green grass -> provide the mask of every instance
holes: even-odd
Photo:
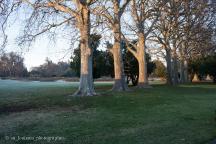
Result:
[[[0,81],[0,144],[11,144],[15,143],[20,144],[44,144],[48,143],[61,144],[207,144],[216,138],[216,116],[215,112],[216,108],[216,85],[207,84],[182,85],[175,87],[171,87],[164,85],[154,85],[152,89],[146,89],[120,93],[113,93],[109,91],[111,84],[96,84],[96,90],[102,95],[93,97],[69,97],[75,91],[77,86],[70,83],[64,84],[42,83],[35,85],[30,82],[15,82],[15,84],[7,81]],[[20,140],[5,140],[5,136],[11,138],[21,136],[30,137],[34,137],[42,136],[46,137],[55,136],[64,137],[64,139],[55,141],[42,140],[38,141]]]

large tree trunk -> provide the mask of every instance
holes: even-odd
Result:
[[[180,62],[180,83],[185,83],[184,69],[184,60],[182,56],[181,55]]]
[[[192,82],[190,81],[193,79],[189,78],[188,65],[188,60],[186,56],[187,56],[187,50],[189,46],[188,47],[188,43],[186,40],[183,44],[183,52],[184,60],[183,58],[184,70],[184,83]]]
[[[81,64],[80,79],[80,83],[79,88],[75,93],[74,95],[77,96],[91,96],[95,95],[94,87],[93,83],[92,70],[92,51],[90,47],[89,41],[90,31],[90,13],[88,9],[89,8],[83,7],[81,13],[82,13],[82,17],[79,18],[79,27],[81,40],[80,38],[81,59]]]
[[[178,83],[178,68],[177,55],[176,51],[174,48],[173,59],[173,71],[172,69],[173,73],[173,85],[177,85]]]
[[[167,70],[167,84],[172,85],[173,84],[172,81],[172,70],[171,55],[171,50],[170,49],[166,49],[166,56]]]
[[[188,62],[185,56],[188,54],[186,54],[187,52],[186,51],[187,43],[184,43],[183,47],[181,48],[183,49],[180,49],[181,58],[180,59],[180,71],[181,75],[180,73],[181,79],[181,83],[188,83],[189,82],[188,67]]]
[[[140,33],[139,36],[137,48],[137,57],[136,57],[138,61],[139,67],[139,72],[138,87],[143,88],[149,87],[148,82],[147,67],[146,59],[145,46],[145,38],[143,33]]]
[[[114,26],[113,33],[114,31],[114,44],[112,50],[113,54],[114,66],[115,79],[114,84],[112,90],[115,91],[124,91],[128,89],[125,79],[123,64],[121,48],[121,31],[120,24],[117,20],[116,23]]]
[[[189,82],[188,69],[188,64],[187,60],[183,59],[181,59],[180,62],[180,82],[183,83],[188,83]]]

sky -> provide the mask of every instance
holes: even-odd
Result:
[[[54,62],[63,61],[69,61],[72,54],[72,50],[70,48],[70,42],[66,39],[63,37],[59,37],[57,41],[55,41],[55,44],[51,41],[49,39],[46,35],[43,35],[36,40],[30,47],[25,46],[25,47],[18,46],[17,38],[19,36],[22,29],[22,24],[23,20],[18,15],[15,20],[12,20],[15,16],[12,16],[11,21],[10,19],[9,21],[7,29],[6,28],[6,33],[8,37],[8,41],[6,46],[5,49],[6,52],[16,52],[20,54],[24,57],[24,63],[28,70],[31,70],[32,67],[38,66],[44,63],[46,58],[48,58]]]

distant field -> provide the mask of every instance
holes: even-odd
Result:
[[[110,90],[112,86],[112,82],[95,82],[96,91],[101,95],[93,97],[73,97],[69,96],[78,88],[78,82],[66,82],[62,81],[50,82],[41,82],[5,80],[0,80],[0,144],[56,144],[208,144],[216,138],[216,85],[210,84],[197,84],[183,85],[172,87],[160,84],[162,82],[154,82],[153,89],[133,90],[129,92],[117,93],[112,93]]]
[[[12,88],[16,89],[29,88],[48,87],[55,87],[55,86],[59,87],[59,86],[61,87],[70,86],[74,87],[78,87],[79,83],[80,82],[70,82],[61,80],[53,81],[42,81],[44,82],[36,81],[29,81],[21,80],[23,81],[13,80],[1,80],[0,78],[0,89],[5,89]],[[105,85],[109,84],[107,85],[114,83],[111,81],[109,82],[95,82],[95,85],[100,85],[107,84]]]

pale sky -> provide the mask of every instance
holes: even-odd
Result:
[[[18,18],[14,21],[10,21],[9,26],[6,31],[6,33],[8,36],[8,42],[5,49],[6,52],[10,52],[12,51],[17,52],[23,56],[25,60],[24,63],[28,70],[32,67],[38,66],[44,63],[46,58],[48,57],[50,59],[54,62],[63,61],[69,61],[72,53],[72,50],[68,49],[70,48],[70,42],[64,38],[58,38],[58,39],[55,44],[48,39],[46,35],[44,35],[37,39],[29,48],[27,47],[19,47],[17,41],[16,43],[16,39],[21,31],[21,24],[22,20]]]

